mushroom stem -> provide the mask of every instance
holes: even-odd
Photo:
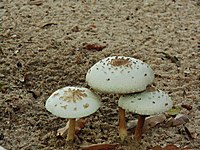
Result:
[[[142,134],[142,132],[145,120],[146,116],[144,115],[139,115],[138,121],[135,131],[135,139],[139,144],[141,142]]]
[[[126,139],[127,133],[126,126],[125,111],[123,108],[119,107],[119,135],[122,141],[124,141],[125,137]]]
[[[76,119],[75,118],[71,118],[70,120],[69,118],[69,126],[67,138],[67,141],[73,141],[74,139],[75,133],[75,129]]]

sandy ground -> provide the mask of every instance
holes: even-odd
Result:
[[[72,0],[0,0],[0,145],[7,149],[18,150],[32,150],[45,149],[43,150],[80,149],[80,145],[85,145],[101,143],[119,143],[121,149],[127,150],[142,149],[148,149],[156,145],[163,146],[170,144],[175,144],[179,147],[189,147],[195,150],[199,149],[200,145],[200,40],[200,2],[197,0],[123,0],[78,1]],[[118,135],[117,96],[106,94],[100,94],[102,98],[102,107],[94,114],[89,117],[91,121],[85,124],[85,126],[77,135],[73,148],[66,144],[65,139],[56,137],[56,130],[66,125],[66,120],[57,117],[49,113],[44,106],[46,100],[56,89],[66,86],[82,86],[87,87],[84,79],[88,69],[95,63],[101,59],[112,55],[123,55],[137,58],[149,64],[155,72],[156,77],[154,85],[158,88],[167,92],[173,100],[175,108],[185,104],[192,106],[192,110],[188,110],[181,107],[181,113],[189,116],[189,122],[185,125],[193,136],[192,140],[188,135],[182,126],[168,127],[163,123],[152,128],[144,133],[141,145],[137,147],[132,137],[134,133],[129,132],[130,139],[121,145]],[[103,50],[89,50],[85,48],[85,44],[95,44],[106,46]],[[127,112],[127,122],[137,119],[133,114]]]

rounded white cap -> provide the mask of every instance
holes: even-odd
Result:
[[[111,56],[113,57],[108,57],[98,62],[89,69],[86,76],[86,81],[88,84],[90,86],[95,90],[108,93],[130,93],[137,92],[145,90],[147,85],[151,84],[154,80],[154,75],[153,71],[148,64],[147,64],[140,60],[134,58],[121,56]]]
[[[143,92],[135,94],[132,94],[121,96],[118,102],[119,107],[121,107],[127,111],[133,112],[142,115],[149,115],[158,114],[166,111],[172,108],[173,104],[173,103],[171,99],[167,94],[160,90],[156,90],[158,91],[148,92]]]
[[[56,91],[47,99],[46,104],[45,106],[48,111],[55,115],[59,117],[66,118],[79,118],[87,116],[97,111],[100,106],[100,102],[99,97],[88,89],[87,88],[71,87],[65,87],[60,89],[59,89]]]

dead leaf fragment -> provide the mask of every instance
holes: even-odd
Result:
[[[145,131],[149,129],[154,127],[160,123],[164,122],[165,120],[166,122],[166,118],[165,114],[158,114],[160,115],[150,116],[152,117],[147,117],[147,119],[146,119],[143,127],[143,131]],[[136,127],[137,123],[137,120],[133,121],[131,121],[127,123],[127,128],[128,130],[132,130]]]
[[[117,147],[119,145],[117,143],[111,144],[101,143],[103,144],[94,144],[87,146],[82,146],[81,149],[84,150],[111,150]]]
[[[187,104],[183,104],[180,106],[188,110],[192,110],[193,107],[191,105]]]
[[[150,117],[145,120],[145,125],[143,131],[144,129],[144,131],[154,127],[158,124],[164,122],[166,120],[166,116],[164,114],[160,114],[155,116]]]
[[[83,119],[80,118],[76,119],[75,134],[77,134],[83,127],[84,129],[84,125],[90,120],[88,119]],[[68,121],[65,127],[61,128],[57,130],[57,136],[59,136],[63,137],[63,138],[67,136],[67,132],[69,127],[69,121]]]
[[[177,126],[185,124],[190,121],[189,120],[189,119],[187,115],[183,114],[179,114],[174,118],[172,117],[169,119],[167,124],[171,126]]]
[[[92,28],[96,28],[98,27],[94,24],[92,24],[88,27]]]
[[[85,49],[90,50],[101,51],[107,46],[104,46],[96,44],[85,44],[84,47]]]

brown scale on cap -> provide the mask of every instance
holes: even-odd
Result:
[[[110,64],[115,67],[119,67],[122,66],[127,67],[131,67],[132,65],[132,64],[129,58],[125,59],[126,58],[115,58],[111,60],[109,64]]]
[[[83,105],[84,109],[88,108],[89,106],[89,104],[87,103]]]
[[[62,106],[60,107],[66,110],[67,109],[67,105],[63,105],[65,106]]]
[[[73,101],[75,103],[78,101],[82,100],[82,98],[87,96],[87,95],[84,90],[82,90],[76,89],[78,90],[72,89],[74,90],[69,89],[68,91],[64,91],[65,94],[63,95],[65,96],[61,96],[60,99],[64,100],[62,101],[72,102]]]

